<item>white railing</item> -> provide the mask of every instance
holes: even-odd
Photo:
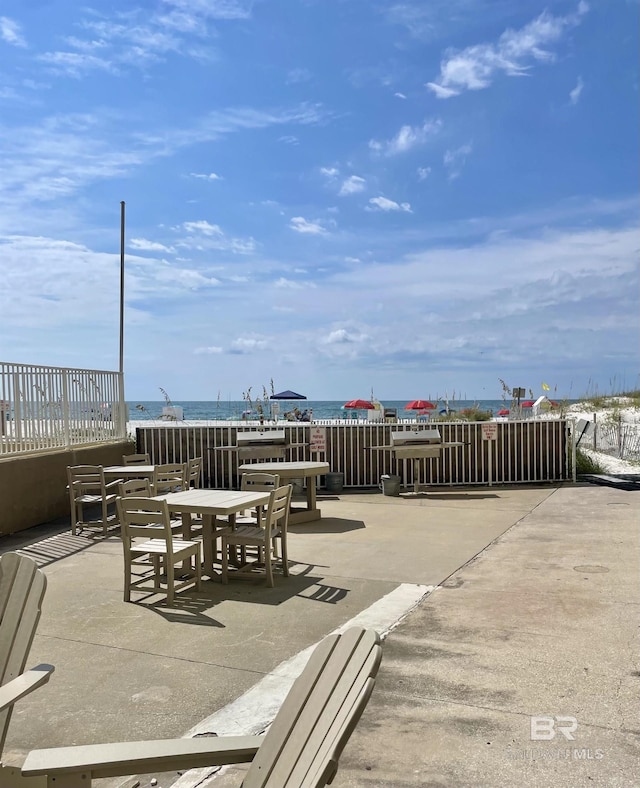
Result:
[[[123,384],[119,372],[26,365],[0,362],[0,456],[34,453],[117,440],[126,439],[126,409],[124,403]]]

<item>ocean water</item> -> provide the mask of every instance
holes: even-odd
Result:
[[[128,402],[130,421],[156,420],[160,418],[164,408],[169,404],[183,408],[184,421],[194,421],[241,420],[243,412],[249,421],[259,421],[259,415],[254,401],[252,408],[246,401],[176,401],[169,403],[162,401]],[[341,419],[358,417],[367,419],[367,410],[351,411],[343,410],[344,401],[327,401],[302,400],[298,401],[278,401],[280,416],[296,407],[301,411],[312,410],[314,419]],[[510,403],[502,400],[449,400],[449,409],[457,411],[476,407],[482,410],[490,410],[494,415],[503,408],[509,408]],[[406,410],[405,407],[410,399],[381,401],[382,407],[396,409],[398,418],[410,418],[416,415],[414,411]],[[438,413],[445,408],[444,402],[434,402],[436,409],[433,413]],[[271,403],[262,403],[266,419],[270,416],[268,409]]]

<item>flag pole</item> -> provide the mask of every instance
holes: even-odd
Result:
[[[124,368],[124,271],[125,249],[125,202],[121,200],[121,228],[120,251],[120,318],[119,341],[119,372],[122,377]]]

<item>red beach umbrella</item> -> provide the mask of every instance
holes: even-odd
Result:
[[[354,410],[367,409],[375,409],[373,403],[369,401],[361,399],[355,399],[349,401],[343,405],[343,409],[350,409]]]
[[[505,416],[509,415],[510,412],[509,409],[502,409],[497,412],[498,417],[499,416]]]
[[[534,401],[528,400],[521,402],[521,407],[526,408],[534,407],[532,406],[535,404]]]
[[[419,400],[414,400],[408,403],[405,407],[406,410],[413,410],[424,411],[433,410],[437,407],[434,404],[426,400],[418,399]]]

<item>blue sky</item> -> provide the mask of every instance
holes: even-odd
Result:
[[[71,0],[4,0],[0,4],[0,361],[117,370],[119,357],[120,201],[126,201],[125,374],[127,399],[161,399],[160,386],[174,399],[240,399],[246,388],[293,388],[316,400],[367,397],[372,389],[382,400],[444,395],[499,399],[501,380],[539,392],[544,381],[561,397],[639,386],[638,1],[436,0],[430,3],[365,0],[118,0],[81,4]]]

